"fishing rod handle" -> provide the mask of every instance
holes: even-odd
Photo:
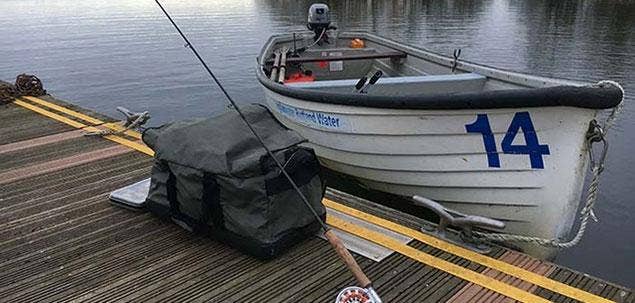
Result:
[[[330,244],[334,247],[339,256],[349,269],[361,287],[366,288],[371,287],[372,283],[368,277],[366,276],[361,268],[349,251],[344,245],[342,241],[336,236],[332,229],[330,229],[323,234],[328,240]]]

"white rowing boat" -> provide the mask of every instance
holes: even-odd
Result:
[[[550,238],[565,238],[572,228],[580,200],[588,159],[587,132],[598,111],[617,106],[622,98],[621,90],[611,85],[592,86],[584,83],[533,76],[498,69],[444,56],[364,32],[341,32],[332,37],[329,42],[295,53],[293,48],[313,42],[313,32],[297,35],[284,34],[271,37],[260,52],[257,76],[265,91],[267,105],[281,123],[306,137],[326,168],[354,177],[369,188],[404,196],[422,195],[463,213],[489,217],[506,222],[505,232]],[[551,256],[554,251],[524,246],[526,251],[542,257]],[[378,71],[384,73],[373,86],[359,79],[372,75]]]

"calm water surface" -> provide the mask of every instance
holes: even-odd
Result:
[[[610,153],[596,211],[601,223],[591,226],[581,244],[557,257],[559,263],[632,287],[635,283],[635,166],[633,141],[635,129],[633,98],[635,91],[635,1],[499,1],[362,1],[328,1],[339,28],[368,31],[449,55],[454,48],[462,48],[462,58],[527,73],[592,81],[610,79],[620,81],[627,91],[625,110],[610,135]],[[83,106],[113,115],[115,106],[126,105],[133,109],[151,111],[154,125],[169,120],[208,115],[223,109],[224,103],[219,91],[210,87],[201,67],[151,0],[72,1],[68,0],[0,0],[0,79],[12,81],[17,73],[37,73],[51,94]],[[261,102],[262,93],[253,73],[255,58],[262,44],[270,34],[304,29],[309,1],[236,0],[232,1],[164,0],[164,4],[173,14],[237,100],[244,103]]]

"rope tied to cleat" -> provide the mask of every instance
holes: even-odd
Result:
[[[624,104],[625,92],[622,86],[618,82],[607,80],[603,80],[591,86],[596,87],[603,87],[610,85],[617,87],[622,92],[622,100],[609,114],[602,125],[595,119],[591,120],[587,134],[586,141],[590,163],[591,176],[591,181],[588,187],[585,203],[580,212],[580,221],[577,232],[570,240],[566,241],[559,239],[548,239],[523,235],[500,233],[494,233],[473,231],[476,240],[483,241],[510,242],[517,242],[532,243],[548,247],[552,247],[560,249],[570,248],[578,244],[582,238],[586,230],[590,218],[597,223],[599,221],[594,213],[593,208],[597,200],[600,177],[603,171],[608,149],[607,133],[622,110]],[[595,143],[602,143],[602,149],[599,157],[595,158],[593,147]]]
[[[116,110],[122,113],[126,118],[120,122],[121,126],[119,129],[113,128],[91,132],[84,134],[87,136],[98,136],[119,135],[124,134],[128,131],[134,129],[139,129],[150,119],[150,115],[147,111],[136,113],[129,110],[123,107],[117,107]]]
[[[0,104],[3,104],[13,102],[14,99],[23,96],[41,96],[47,93],[42,84],[41,80],[37,76],[25,74],[21,74],[16,77],[15,84],[10,84],[0,83]]]

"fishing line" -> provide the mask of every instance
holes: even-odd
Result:
[[[324,231],[325,232],[329,231],[329,227],[325,223],[304,195],[280,162],[274,155],[272,151],[267,147],[264,141],[256,131],[244,115],[236,103],[223,86],[219,80],[209,67],[189,40],[158,0],[154,0],[186,43],[186,47],[190,48],[200,62],[227,99],[256,138],[266,151],[269,157],[272,158],[276,165],[278,167],[300,197],[303,202],[307,206],[319,223]]]
[[[337,236],[325,223],[304,195],[280,162],[266,145],[264,141],[249,122],[233,99],[225,89],[216,76],[199,54],[198,52],[158,0],[154,0],[186,43],[186,46],[190,48],[210,76],[220,89],[230,103],[268,154],[299,196],[308,209],[309,209],[324,231],[324,235],[355,278],[363,289],[361,289],[366,295],[366,302],[382,303],[382,302],[372,285],[371,281],[365,274],[359,265],[340,239]]]

